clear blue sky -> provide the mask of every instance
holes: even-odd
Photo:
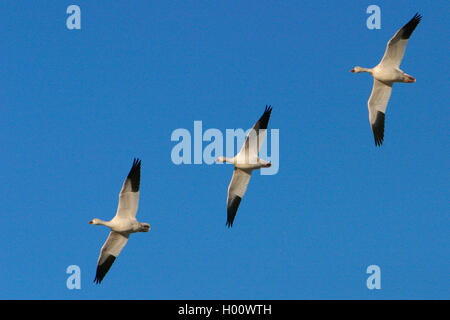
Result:
[[[27,299],[339,299],[450,298],[449,264],[449,110],[448,105],[449,1],[350,1],[132,1],[0,1],[1,74],[0,83],[1,208],[0,221],[0,298]],[[226,229],[226,194],[233,167],[225,165],[173,165],[170,156],[174,144],[169,137],[177,127],[192,130],[194,120],[202,120],[204,129],[250,128],[269,103],[274,107],[268,127],[280,129],[280,170],[276,176],[253,175],[232,229]],[[401,68],[418,80],[413,84],[396,84],[387,110],[384,147],[375,148],[366,105],[373,82],[368,74],[355,75],[348,71],[356,65],[372,67],[381,59],[388,39],[418,11],[424,16],[409,42]],[[141,191],[138,219],[152,225],[150,233],[133,235],[100,286],[93,284],[98,254],[109,230],[87,224],[93,218],[111,219],[115,213],[120,189],[134,157],[142,158]],[[381,266],[381,291],[366,289],[366,267],[372,264]],[[81,6],[81,30],[66,29],[66,7],[73,3]],[[81,267],[81,290],[67,290],[65,269],[72,264]],[[368,30],[366,9],[371,3],[381,7],[381,30]]]

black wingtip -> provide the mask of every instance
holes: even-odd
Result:
[[[99,284],[101,283],[106,274],[109,270],[114,262],[116,258],[115,256],[111,255],[110,254],[102,264],[97,266],[96,277],[95,275],[94,283]]]
[[[137,192],[139,191],[140,181],[141,161],[140,159],[136,158],[134,158],[132,167],[127,177],[127,179],[130,179],[131,181],[132,192]]]
[[[375,138],[375,146],[380,147],[382,146],[383,140],[382,138],[380,139]]]
[[[268,107],[266,104],[265,110],[263,114],[258,121],[257,129],[267,129],[268,124],[270,117],[272,109],[273,108],[269,105]]]
[[[227,215],[227,219],[226,226],[229,228],[231,228],[233,225],[234,220],[236,212],[235,214],[234,212],[234,216]]]
[[[236,195],[237,196],[234,196],[228,204],[227,207],[227,219],[226,226],[230,229],[233,225],[234,220],[240,203],[242,199],[242,198]]]
[[[265,108],[264,114],[268,113],[270,116],[270,114],[272,110],[272,106],[270,105],[268,106],[267,104]]]
[[[134,158],[133,161],[133,167],[140,167],[141,165],[141,160],[138,158]]]
[[[413,18],[414,19],[415,19],[419,20],[419,23],[422,17],[422,15],[418,12],[417,11]]]
[[[383,112],[379,111],[378,110],[376,117],[375,123],[372,125],[372,129],[374,137],[375,142],[375,146],[381,147],[384,139],[385,118],[385,114]]]
[[[422,18],[422,16],[418,11],[414,16],[403,28],[404,31],[401,37],[401,38],[405,39],[409,39],[411,35],[417,26],[420,22]]]

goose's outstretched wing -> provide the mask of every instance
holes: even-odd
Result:
[[[384,137],[385,117],[385,113],[386,109],[391,93],[392,89],[392,85],[387,85],[384,83],[375,79],[374,80],[372,91],[370,97],[368,101],[369,119],[374,136],[376,146],[381,146],[383,142]]]
[[[139,197],[140,176],[141,164],[141,160],[137,159],[134,159],[132,167],[127,177],[124,182],[121,190],[119,194],[119,202],[117,211],[116,216],[128,218],[135,218],[138,209]]]
[[[398,68],[403,58],[406,48],[408,40],[415,29],[421,20],[422,16],[420,14],[416,13],[414,17],[405,25],[390,39],[388,43],[383,57],[379,65],[385,66],[394,67]]]
[[[247,189],[248,184],[250,180],[251,174],[251,170],[246,170],[235,168],[233,174],[231,181],[228,188],[227,199],[227,220],[226,225],[231,228],[235,217],[240,203]]]
[[[259,151],[266,137],[268,124],[271,115],[272,107],[266,105],[265,111],[249,132],[243,145],[236,158],[243,159],[257,159]]]
[[[108,271],[114,262],[116,258],[120,253],[128,240],[128,234],[122,234],[117,232],[111,231],[106,241],[102,247],[100,253],[97,265],[97,269],[95,278],[94,282],[98,284],[102,281]]]

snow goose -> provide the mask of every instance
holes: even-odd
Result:
[[[422,18],[420,14],[416,13],[414,17],[405,25],[389,40],[383,57],[380,63],[375,67],[371,69],[356,66],[351,72],[356,73],[367,72],[371,74],[374,79],[372,91],[368,101],[369,119],[374,136],[376,146],[382,146],[384,135],[385,112],[392,90],[392,86],[394,82],[412,83],[416,81],[413,77],[405,73],[399,69],[400,64],[403,58],[408,40]]]
[[[117,211],[115,217],[109,221],[104,221],[96,218],[88,222],[95,225],[103,225],[109,227],[111,230],[107,239],[101,249],[100,254],[98,259],[96,275],[94,280],[97,284],[101,282],[109,270],[111,266],[126,244],[130,233],[141,232],[148,232],[151,226],[147,223],[141,223],[136,220],[136,214],[138,209],[139,195],[140,176],[141,160],[134,159],[132,167],[127,177],[124,182],[121,190],[119,194],[119,202]]]
[[[259,158],[258,155],[260,148],[265,139],[268,124],[272,108],[271,106],[266,107],[264,113],[249,132],[246,137],[246,139],[239,153],[232,158],[223,157],[223,156],[218,157],[216,161],[220,163],[229,163],[234,165],[234,169],[231,181],[228,188],[227,197],[227,220],[226,224],[228,227],[232,227],[235,216],[242,198],[245,193],[253,170],[271,166],[271,163]]]

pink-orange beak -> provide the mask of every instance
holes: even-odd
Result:
[[[349,71],[353,73],[356,71],[353,69],[351,70]]]
[[[89,220],[89,224],[93,224],[93,223],[92,219],[90,222]]]

